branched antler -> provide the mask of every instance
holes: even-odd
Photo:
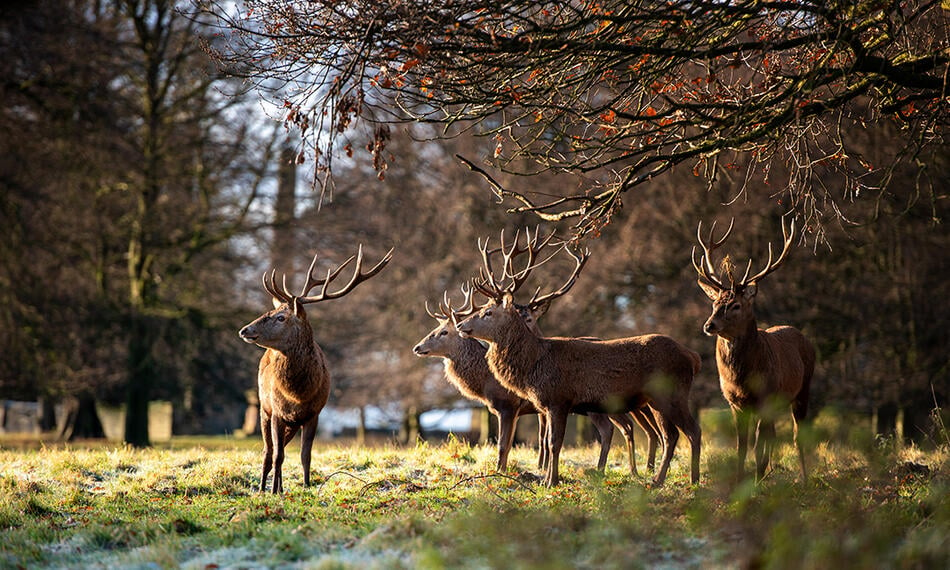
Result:
[[[388,263],[392,257],[395,248],[391,248],[381,260],[367,272],[362,272],[363,254],[362,245],[360,245],[357,254],[349,258],[334,269],[328,270],[325,279],[314,278],[314,271],[319,255],[315,255],[308,269],[308,278],[299,295],[293,295],[288,290],[286,282],[286,275],[282,275],[282,283],[278,286],[276,282],[276,269],[272,270],[269,276],[265,273],[263,279],[265,291],[281,302],[288,303],[295,298],[302,304],[316,303],[321,301],[339,298],[349,293],[361,283],[379,273]],[[328,287],[355,258],[356,263],[354,272],[348,283],[337,291],[329,292]],[[310,291],[317,286],[321,287],[320,293],[313,296],[307,296]]]
[[[783,248],[778,259],[774,259],[772,243],[768,243],[768,260],[762,270],[755,274],[750,276],[754,260],[750,259],[742,278],[736,282],[731,272],[727,272],[730,283],[727,287],[717,275],[711,260],[711,253],[722,245],[730,235],[734,225],[735,219],[733,218],[728,228],[722,237],[717,240],[714,239],[714,235],[716,223],[714,222],[710,230],[708,239],[704,240],[702,236],[702,221],[697,226],[697,239],[704,252],[697,263],[695,254],[697,249],[694,245],[692,252],[692,263],[700,278],[722,291],[746,286],[761,280],[776,270],[786,259],[793,241],[795,229],[795,223],[793,218],[788,228],[782,222],[783,240]]]

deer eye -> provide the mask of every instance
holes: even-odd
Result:
[[[485,317],[489,317],[492,315],[492,311],[491,310],[487,310],[484,314],[483,316]]]
[[[276,318],[279,322],[283,322],[285,321],[285,317],[282,315],[278,315]]]
[[[731,304],[726,308],[730,311],[735,311],[740,309],[740,304],[736,302],[735,302]]]
[[[448,334],[447,331],[444,330],[439,333],[439,336],[444,336]]]

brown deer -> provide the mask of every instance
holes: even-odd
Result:
[[[734,219],[721,239],[714,240],[715,222],[710,230],[708,240],[703,241],[701,221],[697,228],[697,239],[704,252],[697,263],[694,246],[692,260],[699,277],[698,284],[713,302],[712,313],[703,328],[706,335],[717,336],[716,355],[721,390],[732,411],[737,429],[737,476],[743,477],[750,425],[754,415],[758,417],[754,446],[757,478],[761,479],[766,474],[775,437],[775,419],[778,411],[791,406],[795,444],[798,450],[802,476],[807,478],[804,454],[798,438],[798,423],[806,417],[810,387],[815,361],[815,349],[799,330],[790,326],[776,326],[763,330],[757,327],[754,305],[758,282],[776,270],[786,259],[794,237],[794,219],[789,230],[782,224],[784,245],[778,259],[774,259],[770,243],[768,261],[762,270],[750,277],[751,259],[741,279],[735,280],[735,270],[728,258],[723,261],[725,281],[718,276],[711,261],[711,253],[723,244],[730,235],[734,225]]]
[[[446,377],[466,398],[483,403],[496,418],[499,428],[497,470],[504,472],[507,468],[507,459],[513,443],[515,428],[518,418],[524,415],[538,414],[537,409],[529,402],[517,396],[500,384],[491,372],[485,357],[487,349],[476,340],[459,336],[456,326],[458,321],[474,313],[470,289],[463,289],[465,299],[463,309],[453,309],[446,294],[438,312],[426,311],[440,323],[412,349],[417,356],[440,357],[444,360]],[[601,445],[597,467],[601,472],[605,467],[611,443],[614,424],[620,428],[631,451],[631,472],[636,475],[636,468],[632,453],[633,437],[633,423],[626,417],[591,413],[590,418],[598,433]],[[544,439],[546,424],[541,414],[539,424],[539,468],[543,468],[548,455]],[[534,317],[525,317],[531,320],[529,327],[536,331],[537,327]],[[653,454],[657,443],[651,438]],[[523,311],[529,311],[528,306],[524,306]],[[652,468],[652,454],[649,468]]]
[[[523,270],[514,272],[510,263],[505,262],[501,279],[496,279],[488,262],[487,245],[482,246],[484,269],[477,286],[491,300],[475,314],[458,325],[461,335],[485,340],[489,345],[486,357],[493,373],[503,385],[521,397],[528,400],[547,417],[547,440],[551,455],[543,481],[548,487],[559,484],[559,455],[563,442],[567,416],[572,410],[617,414],[642,409],[646,404],[656,412],[665,444],[664,457],[659,471],[654,478],[655,484],[663,484],[679,435],[677,427],[685,433],[691,444],[691,476],[693,483],[699,480],[700,427],[688,409],[689,390],[700,365],[699,355],[667,336],[656,334],[611,340],[539,337],[531,332],[514,303],[512,294],[535,266],[532,256]]]
[[[598,431],[602,446],[598,470],[603,470],[612,437],[611,423],[618,427],[625,439],[632,475],[638,476],[635,458],[634,421],[648,437],[648,453],[647,470],[653,471],[660,435],[658,425],[648,405],[627,414],[587,414]],[[500,236],[500,247],[489,250],[487,238],[484,247],[479,239],[479,247],[483,262],[480,272],[484,280],[494,282],[494,271],[492,267],[491,257],[501,252],[509,275],[516,275],[525,272],[521,279],[513,281],[509,290],[513,294],[518,291],[530,271],[551,259],[553,255],[543,261],[535,263],[534,259],[551,241],[554,236],[553,232],[539,242],[540,228],[536,228],[534,236],[526,229],[526,246],[519,246],[520,231],[516,233],[514,241],[509,247],[505,242],[504,229]],[[531,331],[539,337],[543,336],[537,323],[550,307],[552,301],[566,294],[573,286],[589,255],[586,250],[579,256],[565,249],[576,264],[571,275],[559,289],[542,295],[539,288],[527,304],[514,304]],[[539,468],[544,469],[550,450],[545,437],[539,435],[540,451]],[[523,254],[528,254],[528,264],[520,270],[514,269],[513,260]],[[546,427],[546,415],[539,414],[539,428],[543,434]],[[592,337],[583,337],[587,340],[600,340]]]
[[[440,312],[428,312],[440,324],[412,349],[417,356],[440,357],[444,360],[446,377],[466,398],[483,403],[496,418],[499,428],[497,470],[504,472],[507,468],[508,455],[513,444],[515,426],[519,417],[538,413],[531,403],[517,396],[501,385],[491,372],[485,357],[487,349],[475,339],[460,337],[456,327],[458,320],[473,313],[472,308],[454,310],[446,297],[445,303],[440,304]],[[606,463],[613,429],[613,425],[607,416],[595,415],[592,420],[600,436],[601,448],[597,469],[602,470]],[[545,455],[543,446],[539,458],[539,466],[545,461]],[[466,303],[471,308],[471,291],[467,290]],[[543,421],[540,432],[544,432]]]
[[[273,467],[272,493],[283,493],[282,468],[285,447],[300,430],[301,434],[301,458],[304,486],[309,486],[311,451],[317,428],[319,414],[327,402],[330,388],[330,378],[325,356],[315,340],[303,305],[342,297],[364,281],[379,273],[392,258],[392,249],[368,272],[362,272],[363,253],[361,245],[357,253],[321,279],[316,279],[313,272],[318,259],[315,255],[309,269],[307,282],[298,296],[287,291],[285,275],[281,286],[276,283],[276,269],[263,277],[264,290],[273,297],[274,309],[265,313],[241,329],[239,333],[242,339],[266,348],[259,365],[258,378],[262,435],[264,443],[264,452],[260,491],[265,492],[269,473]],[[328,287],[355,258],[355,271],[348,283],[337,291],[329,292]],[[307,296],[318,285],[321,291],[316,295]]]

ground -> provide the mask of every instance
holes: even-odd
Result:
[[[781,445],[774,470],[763,482],[737,481],[730,475],[731,441],[718,425],[705,425],[701,484],[689,484],[687,449],[680,447],[667,484],[660,488],[629,474],[623,449],[615,444],[605,474],[592,470],[597,454],[593,446],[566,449],[562,469],[565,482],[554,490],[539,486],[535,450],[523,447],[513,451],[511,472],[494,473],[495,449],[451,440],[443,443],[365,448],[318,442],[314,458],[314,485],[303,489],[297,449],[293,443],[285,463],[285,496],[257,493],[261,442],[227,438],[175,439],[169,446],[142,450],[110,445],[0,449],[0,527],[3,533],[0,566],[14,568],[403,568],[746,568],[816,568],[950,568],[950,442],[927,449],[894,447],[893,442],[858,438],[836,444],[821,440],[833,430],[816,429],[809,456],[813,471],[808,481],[800,481],[793,447]]]

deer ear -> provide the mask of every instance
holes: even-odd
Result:
[[[720,290],[714,286],[706,282],[702,279],[698,279],[697,282],[705,294],[712,300],[716,300],[719,296]]]
[[[743,291],[743,295],[748,301],[754,298],[757,292],[757,286],[755,282],[752,282],[745,286]]]
[[[502,304],[503,308],[511,308],[513,305],[513,298],[512,293],[506,292],[502,299]]]

